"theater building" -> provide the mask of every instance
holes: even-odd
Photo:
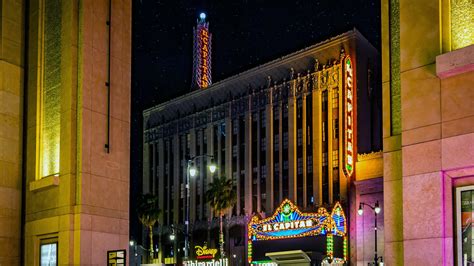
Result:
[[[370,261],[373,257],[373,215],[367,209],[363,216],[355,215],[360,202],[374,204],[377,200],[383,204],[382,183],[381,122],[381,91],[378,72],[379,58],[377,51],[356,29],[228,78],[196,89],[187,94],[144,111],[143,193],[157,193],[162,211],[161,224],[155,231],[159,262],[172,261],[183,256],[184,238],[184,222],[186,215],[186,181],[188,160],[196,157],[197,175],[190,180],[190,254],[193,259],[193,246],[202,246],[205,242],[211,249],[218,246],[218,222],[203,196],[214,176],[223,176],[233,180],[237,190],[237,203],[225,218],[225,248],[230,265],[240,265],[255,261],[257,254],[264,262],[272,259],[264,253],[287,251],[291,248],[258,250],[259,242],[256,238],[273,234],[290,236],[295,239],[320,237],[322,231],[334,230],[336,252],[339,258],[353,262]],[[327,225],[316,222],[319,208],[328,218],[336,207],[339,214],[345,216],[344,231],[335,222]],[[285,201],[304,222],[294,220],[286,226],[267,219],[282,217],[290,214],[279,212]],[[327,234],[320,242],[321,250],[310,250],[298,244],[292,248],[322,259],[327,255]],[[383,209],[379,216],[378,254],[383,256]],[[213,175],[205,169],[211,159],[204,155],[210,155],[217,164],[217,171]],[[289,229],[308,230],[308,234],[289,233]],[[266,220],[268,224],[254,227],[250,224]],[[177,237],[173,242],[169,237],[173,231]],[[346,240],[346,255],[341,251]],[[262,228],[274,231],[261,233]]]

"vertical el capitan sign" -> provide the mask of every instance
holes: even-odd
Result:
[[[344,172],[348,179],[351,177],[353,173],[356,156],[356,127],[355,123],[356,119],[356,96],[357,94],[355,89],[354,74],[353,65],[351,60],[349,56],[347,56],[343,59],[344,73],[344,123],[344,130],[345,134],[344,143]]]
[[[212,84],[211,71],[211,53],[212,35],[209,30],[209,23],[203,19],[199,20],[194,32],[193,70],[192,87],[194,88],[203,89],[208,87]]]
[[[207,27],[202,27],[200,28],[199,37],[199,42],[200,56],[201,58],[199,68],[200,68],[201,76],[199,80],[198,81],[200,85],[200,88],[205,88],[209,86],[210,80],[208,75],[210,66],[209,61],[210,63],[210,49],[209,45],[210,43],[209,32]]]

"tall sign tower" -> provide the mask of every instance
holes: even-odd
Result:
[[[206,20],[206,13],[201,13],[197,22],[197,26],[193,29],[194,33],[193,56],[193,62],[192,85],[191,84],[192,89],[204,89],[212,84],[211,71],[211,45],[212,35],[209,31],[209,24]]]

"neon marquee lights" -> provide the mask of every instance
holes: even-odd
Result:
[[[345,133],[344,146],[344,158],[345,164],[344,171],[347,177],[350,177],[352,174],[354,169],[355,153],[354,148],[355,150],[355,125],[354,127],[355,119],[355,99],[352,62],[349,56],[344,57],[344,71],[345,93],[344,99],[345,103],[345,124],[344,128]]]
[[[345,237],[347,230],[346,219],[342,207],[339,203],[335,204],[331,213],[321,206],[316,213],[302,213],[290,200],[285,199],[272,216],[265,219],[260,219],[256,216],[252,217],[248,225],[248,262],[252,263],[252,257],[253,241],[282,239],[321,235],[327,235],[328,241],[332,241],[332,235]],[[331,244],[327,254],[332,254],[332,246]]]
[[[204,13],[202,13],[198,22],[196,26],[193,31],[193,60],[192,87],[194,89],[204,89],[212,85],[212,69],[211,65],[212,49],[212,34],[209,29],[209,23],[205,19],[206,17]]]
[[[200,54],[201,58],[199,67],[201,75],[200,74],[199,84],[200,88],[205,88],[209,86],[210,80],[209,82],[210,54],[210,49],[209,40],[210,42],[209,33],[207,27],[201,27],[200,29],[199,38],[200,42],[199,43]]]

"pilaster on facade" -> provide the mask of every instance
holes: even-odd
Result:
[[[321,102],[322,94],[322,90],[316,87],[312,94],[313,102],[313,108],[312,112],[313,116],[313,146],[313,170],[314,174],[313,185],[313,193],[315,196],[315,203],[319,206],[323,203],[322,190],[322,127],[322,100]]]
[[[172,135],[173,151],[174,157],[173,155],[174,163],[173,161],[174,168],[169,171],[174,171],[173,175],[174,181],[173,180],[174,187],[172,188],[174,193],[173,202],[173,207],[172,205],[174,217],[172,218],[173,224],[179,224],[179,206],[182,199],[181,198],[182,189],[181,188],[182,183],[180,179],[182,169],[181,166],[179,144],[179,136],[175,134],[176,135]]]
[[[246,164],[245,173],[245,185],[246,183],[245,194],[246,199],[245,202],[245,215],[251,216],[253,212],[254,207],[252,201],[253,194],[252,187],[253,182],[252,177],[252,145],[252,119],[251,112],[249,111],[245,113],[245,166]],[[248,101],[249,108],[247,109],[251,110],[251,96],[249,96],[249,103]]]
[[[165,194],[167,197],[167,191],[164,186],[164,178],[159,178],[165,176],[165,171],[164,150],[164,144],[165,146],[163,139],[159,139],[157,142],[158,150],[158,165],[157,174],[155,178],[157,185],[156,189],[156,193],[158,196],[158,201],[160,210],[169,210],[168,206],[164,206],[164,202]],[[160,222],[163,223],[164,219],[164,211],[162,211],[160,217]]]
[[[330,204],[334,202],[334,189],[333,166],[333,126],[334,128],[333,121],[333,89],[329,87],[326,88],[327,92],[327,145],[327,154],[328,176],[328,188],[329,202]]]
[[[279,110],[278,115],[279,116],[278,123],[279,123],[278,128],[279,126],[278,143],[279,169],[279,177],[278,175],[279,183],[279,202],[280,202],[284,199],[283,192],[283,183],[285,180],[283,178],[284,165],[283,156],[283,144],[284,140],[283,135],[283,112],[284,112],[283,108],[287,108],[286,107],[283,102],[280,102],[276,104],[276,108]],[[286,180],[287,184],[289,180]]]
[[[295,87],[295,82],[293,81],[290,88],[291,88],[287,106],[288,110],[288,149],[289,153],[288,160],[288,169],[289,191],[289,199],[294,202],[298,201],[297,200],[297,166],[296,139],[297,135],[296,130],[296,110]]]
[[[273,105],[271,101],[272,97],[270,91],[269,100],[270,98],[269,104],[266,105],[264,110],[266,119],[265,124],[266,131],[265,135],[266,143],[264,144],[266,147],[265,153],[266,153],[265,163],[266,171],[266,178],[267,182],[265,191],[267,199],[265,208],[267,213],[268,213],[275,208],[274,203],[274,193],[272,193],[274,185],[274,179],[276,178],[274,175],[274,170],[273,149],[274,145],[273,136],[274,136],[273,129],[273,122],[274,124],[272,107]]]
[[[308,169],[307,162],[307,141],[308,135],[307,137],[308,132],[307,121],[307,105],[306,98],[307,84],[303,85],[305,86],[304,92],[301,97],[302,97],[302,126],[301,130],[302,138],[302,142],[301,146],[302,150],[302,164],[303,180],[303,184],[298,184],[298,186],[302,186],[303,188],[303,195],[299,195],[303,197],[303,206],[305,209],[308,205],[307,198],[308,193],[308,189],[306,185],[308,176],[307,169]]]
[[[202,177],[203,172],[208,168],[200,169],[196,161],[194,161],[194,165],[197,170],[197,174],[194,178],[190,176],[189,182],[190,187],[189,191],[190,195],[190,215],[189,220],[192,225],[196,221],[197,213],[197,205],[196,201],[197,189],[197,184]],[[189,130],[190,144],[190,151],[189,158],[184,158],[185,162],[186,174],[188,174],[187,164],[189,159],[193,158],[198,155],[196,149],[196,130],[197,129],[193,128]]]

